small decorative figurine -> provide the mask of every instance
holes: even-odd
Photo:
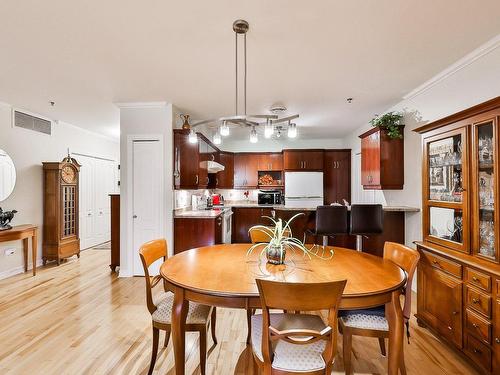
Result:
[[[0,231],[12,229],[12,226],[8,224],[11,222],[17,212],[16,210],[7,211],[3,211],[1,207],[0,208]]]

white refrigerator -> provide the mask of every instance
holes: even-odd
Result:
[[[290,207],[304,208],[315,207],[323,205],[323,172],[285,172],[285,206]]]

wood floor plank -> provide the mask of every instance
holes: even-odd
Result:
[[[152,334],[150,316],[145,303],[145,284],[142,278],[119,278],[109,270],[109,250],[90,250],[82,251],[81,260],[71,259],[58,267],[50,265],[39,269],[36,278],[27,273],[0,280],[0,374],[146,374],[149,366]],[[208,344],[210,351],[207,361],[207,375],[252,375],[252,350],[246,346],[246,315],[244,311],[232,309],[217,309],[217,335],[219,344],[214,347],[210,337]],[[478,374],[472,367],[428,331],[417,326],[413,317],[411,323],[412,336],[410,345],[405,344],[405,356],[408,374]],[[353,337],[353,367],[356,374],[385,374],[387,359],[380,355],[377,339]],[[186,340],[186,368],[188,374],[199,374],[199,336],[195,333],[188,333]],[[174,375],[172,342],[165,348],[160,348],[154,374]],[[333,374],[343,374],[341,337],[340,338]]]

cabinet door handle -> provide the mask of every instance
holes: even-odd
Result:
[[[196,178],[195,184],[198,184],[199,182],[199,178],[197,173]]]
[[[473,298],[472,300],[473,304],[477,304],[480,303],[480,300],[476,298]]]
[[[482,353],[481,350],[480,350],[476,348],[474,348],[473,351],[475,354],[481,354]]]
[[[218,178],[216,178],[216,186],[218,186],[219,182],[218,183]]]
[[[209,184],[209,178],[207,175],[206,179],[206,183]]]
[[[458,311],[453,311],[452,314],[454,315],[458,315]]]
[[[477,329],[478,327],[479,326],[475,323],[473,323],[472,326]]]
[[[500,344],[500,338],[498,337],[495,338],[495,343]]]

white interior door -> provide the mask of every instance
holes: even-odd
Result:
[[[95,172],[94,159],[90,157],[78,156],[77,160],[81,165],[79,177],[79,198],[80,196],[79,214],[80,218],[79,223],[79,232],[81,243],[81,249],[85,249],[93,246],[96,244],[95,233],[95,222],[94,218],[95,214],[95,186]]]
[[[151,240],[156,239],[161,237],[161,205],[162,199],[161,194],[162,172],[158,160],[162,160],[162,147],[160,141],[156,140],[134,140],[133,145],[132,195],[133,203],[133,248],[134,252],[133,267],[134,275],[144,275],[143,268],[140,259],[138,251],[141,245]],[[162,261],[161,259],[150,267],[152,274],[157,274]]]

